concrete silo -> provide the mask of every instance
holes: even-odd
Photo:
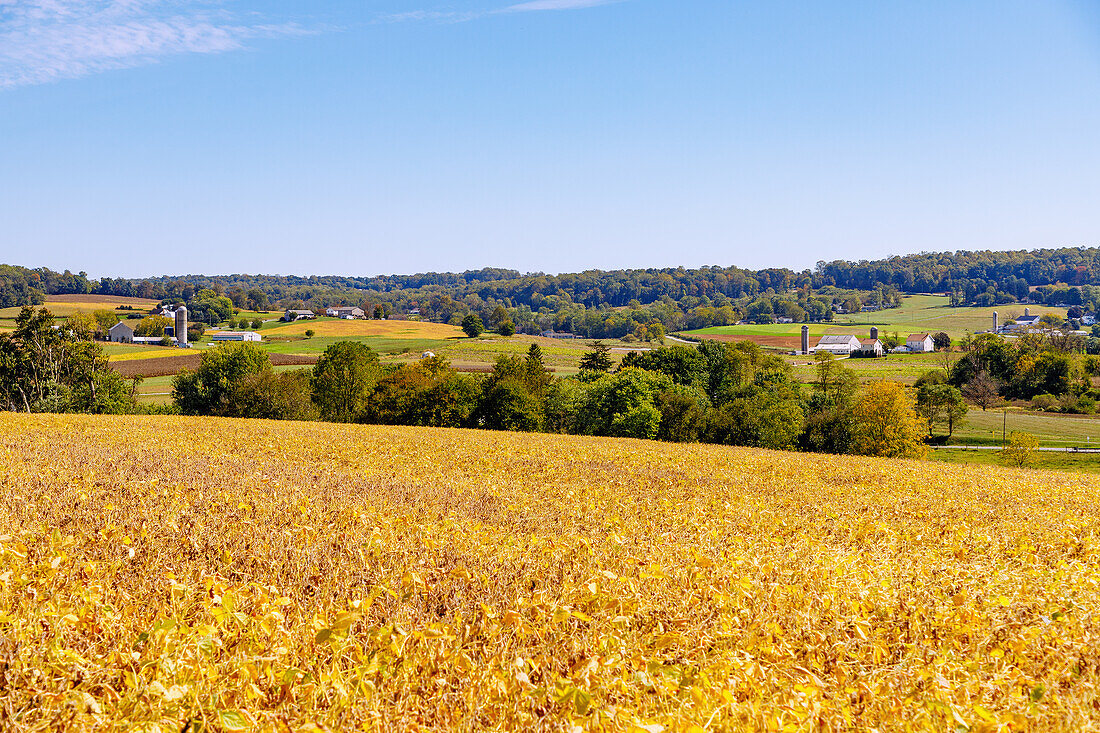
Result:
[[[999,317],[997,311],[993,311],[992,315],[993,321],[993,327],[992,332],[997,334],[999,327]]]
[[[187,327],[187,308],[181,304],[175,311],[174,315],[175,319],[175,334],[177,339],[177,343],[181,346],[185,346],[188,344]]]
[[[809,350],[808,326],[803,325],[801,329],[801,353],[804,355],[808,354]]]

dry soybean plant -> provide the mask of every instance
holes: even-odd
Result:
[[[1077,730],[1100,727],[1100,554],[1100,492],[1093,479],[1068,474],[561,436],[188,418],[2,415],[0,419],[0,730],[75,730],[669,730]]]

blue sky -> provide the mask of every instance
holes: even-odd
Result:
[[[0,262],[88,271],[94,276],[242,272],[359,275],[500,266],[543,271],[711,264],[808,267],[820,259],[861,259],[925,250],[1100,245],[1100,4],[1094,0],[831,2],[699,0],[374,1],[0,0]]]

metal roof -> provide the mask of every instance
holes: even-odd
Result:
[[[826,344],[849,344],[854,338],[858,344],[858,340],[854,335],[834,334],[824,334],[818,342],[819,345]]]

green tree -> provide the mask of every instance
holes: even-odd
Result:
[[[469,313],[463,319],[461,323],[461,327],[464,333],[470,338],[474,338],[482,334],[485,330],[483,322],[477,314]]]
[[[508,337],[514,336],[516,332],[516,327],[513,321],[506,319],[501,321],[497,327],[497,333],[503,336]]]
[[[624,368],[613,375],[603,374],[587,386],[583,402],[576,416],[576,427],[578,432],[593,435],[652,438],[656,436],[659,428],[660,414],[654,404],[659,394],[672,388],[672,382],[667,376],[634,368]]]
[[[44,412],[125,413],[134,409],[133,388],[108,366],[108,358],[100,345],[82,337],[82,328],[55,328],[54,318],[48,310],[24,306],[16,318],[15,329],[10,333],[0,335],[0,403],[5,409]]]
[[[553,376],[545,366],[541,347],[536,343],[531,343],[524,361],[524,381],[531,392],[541,396],[553,380]]]
[[[224,344],[204,352],[199,367],[194,371],[184,370],[173,379],[173,400],[183,414],[198,415],[232,416],[246,412],[245,408],[237,404],[238,389],[247,377],[271,371],[271,365],[267,354],[258,344],[250,342]]]
[[[698,440],[705,426],[709,401],[701,390],[681,385],[676,385],[658,394],[655,401],[655,406],[660,414],[659,429],[656,438],[672,442],[693,442]]]
[[[773,307],[771,300],[764,298],[758,298],[749,305],[747,311],[748,320],[754,323],[773,323],[775,319]]]
[[[635,367],[663,373],[671,377],[676,384],[702,387],[706,385],[708,364],[702,354],[693,347],[677,345],[650,351],[630,351],[623,357],[622,367]]]
[[[929,436],[933,436],[933,429],[936,424],[943,423],[947,425],[949,439],[953,433],[954,427],[965,420],[967,411],[966,404],[960,391],[956,388],[944,382],[942,383],[921,383],[917,388],[916,408],[918,413],[926,422]]]
[[[583,354],[579,364],[581,370],[601,373],[605,373],[611,369],[612,363],[610,355],[610,348],[600,340],[593,343],[592,350]]]
[[[726,398],[709,416],[705,432],[708,442],[783,450],[794,449],[803,428],[804,416],[799,386],[783,369],[756,372],[751,381],[725,393]]]
[[[377,354],[364,344],[353,341],[340,341],[328,347],[319,359],[313,370],[312,377],[313,400],[318,407],[322,419],[337,422],[354,422],[363,418],[369,398],[382,375]]]
[[[317,410],[311,399],[311,386],[310,369],[300,369],[292,371],[279,373],[268,370],[252,373],[245,377],[234,387],[228,414],[234,417],[300,421],[317,419]]]
[[[97,324],[96,333],[96,338],[106,338],[111,327],[120,322],[120,318],[115,311],[103,309],[94,311],[93,316]]]
[[[157,315],[150,315],[141,320],[135,328],[134,332],[136,336],[153,337],[165,336],[166,328],[170,327],[174,324],[170,319]]]

